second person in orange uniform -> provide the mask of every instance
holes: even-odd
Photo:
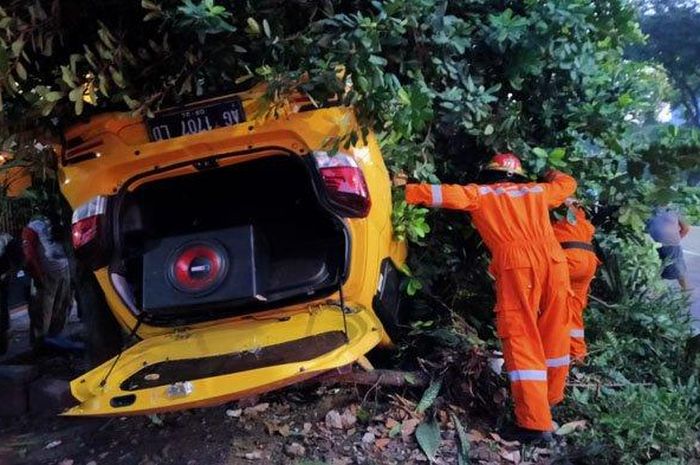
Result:
[[[584,336],[584,328],[583,313],[588,303],[588,296],[591,283],[596,273],[599,262],[592,244],[595,228],[587,218],[584,210],[575,199],[567,199],[566,204],[573,217],[567,216],[553,222],[554,234],[564,250],[566,255],[573,294],[569,301],[572,323],[570,332],[571,340],[571,356],[575,363],[583,364],[587,353],[587,349]]]
[[[562,402],[569,366],[569,279],[565,256],[554,234],[548,210],[558,206],[576,190],[576,182],[572,177],[556,171],[550,172],[545,183],[528,182],[518,158],[512,154],[498,154],[483,170],[481,184],[449,185],[407,184],[406,189],[406,202],[469,212],[473,222],[492,255],[490,270],[496,281],[496,327],[503,346],[504,357],[515,405],[516,426],[509,438],[525,441],[551,440],[552,425],[550,406]]]

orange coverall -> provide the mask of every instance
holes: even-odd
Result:
[[[502,341],[505,365],[511,384],[518,426],[534,430],[552,431],[551,406],[563,400],[570,359],[570,318],[567,303],[570,291],[566,258],[554,234],[549,215],[549,209],[558,206],[576,190],[576,180],[562,173],[554,172],[548,183],[504,183],[485,185],[445,185],[411,184],[406,186],[406,202],[470,212],[475,226],[492,254],[490,271],[496,280],[496,329]]]
[[[590,284],[594,278],[597,268],[600,263],[594,251],[581,248],[581,244],[591,246],[595,230],[594,226],[588,221],[582,208],[575,208],[576,223],[572,224],[565,218],[554,222],[553,227],[556,238],[562,245],[566,254],[573,295],[569,301],[572,322],[570,334],[571,338],[571,357],[582,362],[585,358],[587,351],[584,335],[583,311],[587,307]]]

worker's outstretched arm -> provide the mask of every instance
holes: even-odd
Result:
[[[457,185],[406,184],[406,201],[410,204],[417,204],[448,209],[468,211],[473,211],[479,209],[480,198],[478,186],[472,184],[465,186]]]
[[[545,176],[546,183],[541,184],[544,186],[548,204],[550,208],[558,207],[560,205],[570,196],[576,191],[577,183],[573,177],[556,170],[550,170]]]

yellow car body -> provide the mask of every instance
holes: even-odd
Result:
[[[394,239],[392,228],[390,180],[374,135],[370,133],[365,140],[346,150],[364,174],[372,206],[365,218],[341,218],[350,240],[348,261],[341,291],[287,305],[175,325],[151,324],[125,302],[106,263],[93,270],[108,306],[125,333],[133,333],[140,341],[71,382],[72,393],[78,402],[66,415],[121,415],[150,413],[217,404],[278,388],[354,363],[377,345],[391,345],[391,340],[376,311],[378,294],[384,283],[383,263],[399,270],[406,258],[406,244]],[[152,140],[145,120],[126,113],[101,114],[71,128],[65,134],[59,179],[63,193],[73,210],[98,197],[112,198],[148,183],[188,176],[196,171],[194,162],[215,159],[216,167],[226,167],[262,159],[280,151],[303,158],[327,148],[330,141],[346,134],[356,124],[352,108],[340,107],[305,109],[297,108],[281,117],[249,121],[164,140]],[[258,88],[237,95],[247,116],[261,114],[264,89]]]

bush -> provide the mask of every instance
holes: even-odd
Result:
[[[666,292],[655,297],[643,295],[625,302],[608,307],[594,305],[588,310],[586,331],[589,339],[590,361],[593,366],[608,377],[619,382],[650,382],[655,383],[666,378],[674,378],[684,374],[684,344],[690,336],[688,320],[687,299],[676,293]]]
[[[591,463],[602,464],[646,464],[653,460],[664,460],[658,463],[683,463],[695,453],[693,449],[697,436],[697,428],[700,423],[700,390],[696,381],[693,377],[689,382],[659,386],[651,385],[631,385],[621,389],[608,392],[602,391],[600,395],[591,395],[589,391],[578,391],[574,393],[578,413],[592,420],[591,426],[576,438],[576,443],[587,445],[581,451],[594,451],[595,455],[589,458]]]
[[[564,418],[570,420],[587,419],[589,428],[571,438],[585,463],[640,464],[656,460],[658,464],[684,463],[694,454],[700,421],[700,389],[692,364],[687,363],[684,350],[690,331],[687,299],[677,291],[661,286],[656,274],[648,271],[658,268],[658,260],[640,237],[637,242],[615,241],[616,253],[609,253],[595,292],[610,299],[609,303],[593,302],[586,314],[586,329],[590,355],[587,367],[572,373],[572,389],[565,405]]]

